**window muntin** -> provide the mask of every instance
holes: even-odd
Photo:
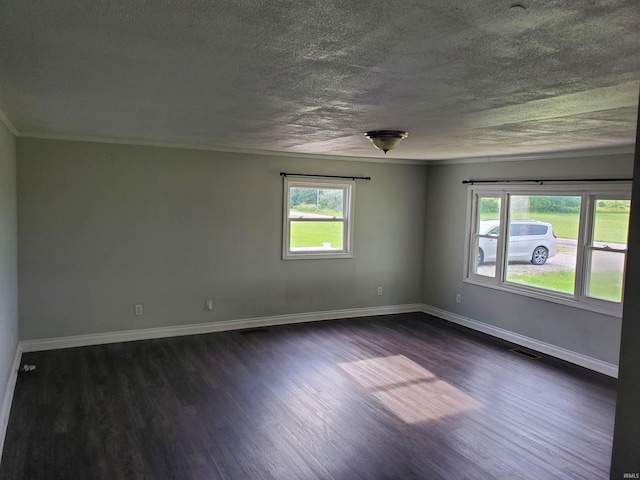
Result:
[[[330,258],[351,257],[353,241],[352,228],[353,197],[354,181],[342,181],[303,179],[292,180],[285,177],[284,185],[283,259],[306,258]]]
[[[560,187],[551,185],[494,187],[477,185],[469,187],[469,222],[465,263],[464,281],[617,316],[621,315],[622,307],[626,239],[629,211],[630,183],[611,184],[571,184]],[[516,239],[527,239],[532,242],[549,237],[549,233],[556,236],[556,255],[549,255],[543,265],[533,265],[530,258],[517,258]],[[494,214],[494,226],[482,235],[479,226],[482,221],[482,203],[487,197],[502,206],[500,215]],[[494,235],[496,250],[495,259],[478,264],[479,241],[487,242],[489,232]],[[545,223],[551,224],[551,232],[543,233]],[[603,263],[609,266],[605,273],[602,267]],[[515,227],[519,222],[530,226]],[[510,228],[500,228],[508,223]]]

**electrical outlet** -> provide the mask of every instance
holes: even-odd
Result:
[[[135,307],[135,314],[136,316],[140,316],[143,315],[143,304],[136,304]]]
[[[214,309],[214,302],[212,299],[208,299],[207,301],[206,299],[206,309],[210,311]]]
[[[377,289],[377,296],[381,296],[383,294],[383,290],[381,286],[378,286]]]
[[[456,295],[456,303],[460,304],[461,302],[461,294],[459,293],[457,294]]]

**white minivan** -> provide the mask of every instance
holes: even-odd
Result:
[[[508,261],[526,260],[535,265],[543,265],[547,259],[556,255],[556,237],[551,224],[534,220],[515,220],[510,223],[508,242]],[[479,235],[489,235],[489,237],[479,237],[478,248],[478,263],[496,261],[497,241],[500,227],[498,220],[486,220],[480,222]]]

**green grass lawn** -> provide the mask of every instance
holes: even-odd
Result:
[[[627,243],[629,213],[627,212],[622,213],[614,212],[602,212],[598,211],[595,227],[595,240],[598,241],[625,244]]]
[[[598,211],[595,233],[595,240],[598,241],[625,244],[627,240],[628,222],[629,216],[628,212],[621,213],[615,212]],[[559,238],[572,239],[577,240],[578,236],[579,220],[579,214],[557,213],[539,213],[522,214],[518,215],[513,219],[532,219],[552,224],[553,230]],[[493,213],[483,214],[481,220],[488,219],[495,219],[497,215]]]
[[[343,222],[301,222],[291,221],[291,248],[310,247],[322,247],[324,243],[331,243],[331,248],[343,249],[342,240],[343,237],[342,232]]]
[[[537,273],[529,275],[511,275],[507,277],[508,281],[525,285],[529,285],[563,293],[573,294],[575,279],[575,273],[570,271],[561,271],[559,272]],[[593,273],[590,280],[589,296],[596,298],[617,302],[620,302],[622,298],[622,281],[621,274],[617,272],[602,272],[600,273]]]
[[[520,284],[538,287],[558,292],[573,294],[575,281],[575,273],[570,271],[561,271],[557,272],[538,272],[528,275],[523,274],[511,275],[507,275],[507,281]]]
[[[618,302],[622,302],[623,282],[623,276],[622,272],[593,272],[591,275],[588,295],[593,297]]]

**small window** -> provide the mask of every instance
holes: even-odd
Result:
[[[524,236],[529,235],[529,226],[526,224],[511,224],[510,227],[510,237]]]
[[[308,179],[295,179],[284,178],[283,259],[349,258],[353,256],[353,220],[353,193],[355,186],[354,181],[340,181]]]
[[[529,226],[530,230],[530,234],[533,235],[546,235],[548,231],[548,227],[547,226],[537,225],[531,225]]]

